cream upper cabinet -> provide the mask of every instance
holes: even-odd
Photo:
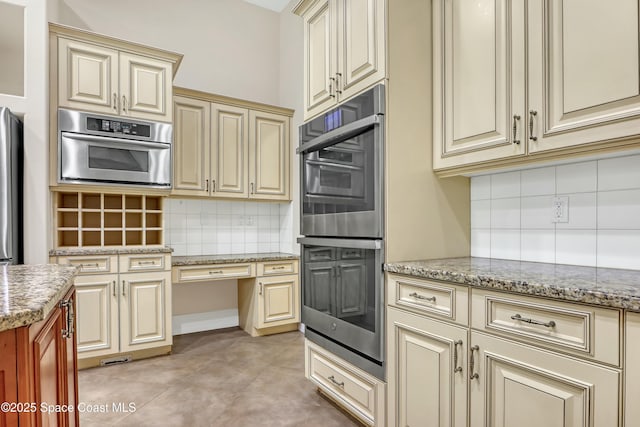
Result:
[[[412,426],[467,427],[467,375],[466,356],[468,349],[467,329],[447,324],[389,307],[387,311],[387,326],[388,358],[387,373],[389,393],[387,426]]]
[[[58,70],[59,98],[59,105],[65,107],[89,110],[106,114],[118,114],[120,105],[118,95],[118,54],[116,50],[63,38],[58,39],[59,47],[59,66]]]
[[[293,12],[301,15],[304,20],[304,116],[306,120],[323,112],[338,103],[362,91],[385,77],[385,0],[309,0],[300,2]]]
[[[638,0],[622,0],[611,8],[596,0],[580,2],[534,0],[525,3],[502,0],[485,0],[470,8],[461,0],[435,0],[433,4],[434,164],[436,170],[457,170],[459,174],[507,164],[524,163],[598,150],[613,150],[634,144],[628,140],[640,134],[640,86],[639,4]]]
[[[434,169],[524,154],[526,143],[523,129],[525,106],[525,94],[524,77],[525,72],[524,3],[504,0],[483,0],[475,7],[471,7],[463,0],[435,0],[433,4],[434,92]]]
[[[257,197],[265,199],[289,199],[290,175],[290,161],[289,118],[276,114],[257,111],[250,111],[249,116],[249,185],[250,197]]]
[[[173,163],[173,185],[172,194],[199,195],[205,196],[209,194],[209,178],[210,158],[209,154],[210,146],[210,103],[196,99],[174,96],[174,140]]]
[[[265,200],[290,200],[290,185],[291,168],[290,121],[294,111],[175,87],[174,106],[175,115],[174,134],[174,183],[172,195],[180,195]]]
[[[131,351],[147,347],[151,343],[155,346],[172,344],[171,328],[169,327],[171,320],[170,300],[171,278],[171,271],[157,273],[129,273],[120,275],[121,287],[121,294],[120,317],[122,334],[120,352]]]
[[[173,122],[172,97],[172,83],[173,77],[182,58],[180,54],[116,39],[91,32],[49,23],[51,46],[51,81],[58,84],[52,83],[50,91],[53,117],[57,106],[99,113],[124,116],[137,119]]]
[[[249,194],[248,175],[249,151],[249,111],[245,108],[240,108],[232,106],[214,103],[211,109],[211,133],[212,137],[211,160],[211,179],[210,186],[212,195],[237,198],[247,198]]]
[[[620,389],[622,379],[619,371],[575,360],[528,346],[517,344],[472,331],[470,355],[470,427],[488,426],[503,427],[515,426],[528,427],[551,426],[574,427],[607,427],[619,425],[619,411]]]
[[[640,85],[639,6],[638,0],[619,0],[613,8],[598,0],[545,2],[537,0],[529,2],[528,72],[529,110],[532,127],[528,152],[533,153],[600,141],[629,137],[640,133]]]
[[[121,52],[120,57],[120,80],[121,114],[132,117],[153,120],[172,121],[171,101],[172,87],[172,65],[168,62],[142,56]]]

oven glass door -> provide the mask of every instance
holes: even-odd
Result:
[[[82,181],[111,182],[133,184],[144,184],[160,186],[170,186],[170,144],[145,142],[63,132],[60,141],[60,179],[67,182]]]
[[[370,241],[339,239],[301,238],[303,271],[302,278],[302,286],[303,322],[307,327],[372,358],[381,362],[382,352],[383,299],[382,286],[382,250],[380,241]]]

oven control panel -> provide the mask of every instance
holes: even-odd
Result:
[[[116,134],[131,135],[146,137],[150,137],[150,125],[141,124],[129,122],[119,121],[93,117],[87,117],[87,130],[92,131],[96,131],[107,132]]]

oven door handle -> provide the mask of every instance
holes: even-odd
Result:
[[[313,151],[318,151],[326,147],[345,141],[352,137],[362,133],[370,128],[380,124],[382,120],[380,115],[375,114],[366,117],[333,130],[315,138],[299,146],[296,150],[297,155]]]
[[[297,238],[297,242],[304,245],[321,246],[326,246],[344,248],[365,249],[378,250],[382,248],[382,240],[366,240],[344,239],[323,238],[303,237]]]
[[[170,144],[158,142],[146,142],[138,140],[106,137],[75,133],[63,132],[61,136],[68,139],[82,141],[105,144],[104,147],[114,143],[119,144],[127,144],[129,147],[134,146],[138,146],[147,148],[162,149],[170,149]]]
[[[354,166],[331,162],[327,162],[314,160],[305,160],[305,164],[312,166],[317,166],[321,168],[330,168],[342,170],[359,171],[363,171],[364,168],[361,166]]]

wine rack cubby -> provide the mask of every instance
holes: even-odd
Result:
[[[56,248],[75,247],[136,246],[163,245],[163,225],[162,196],[68,192],[54,193],[55,239]]]

